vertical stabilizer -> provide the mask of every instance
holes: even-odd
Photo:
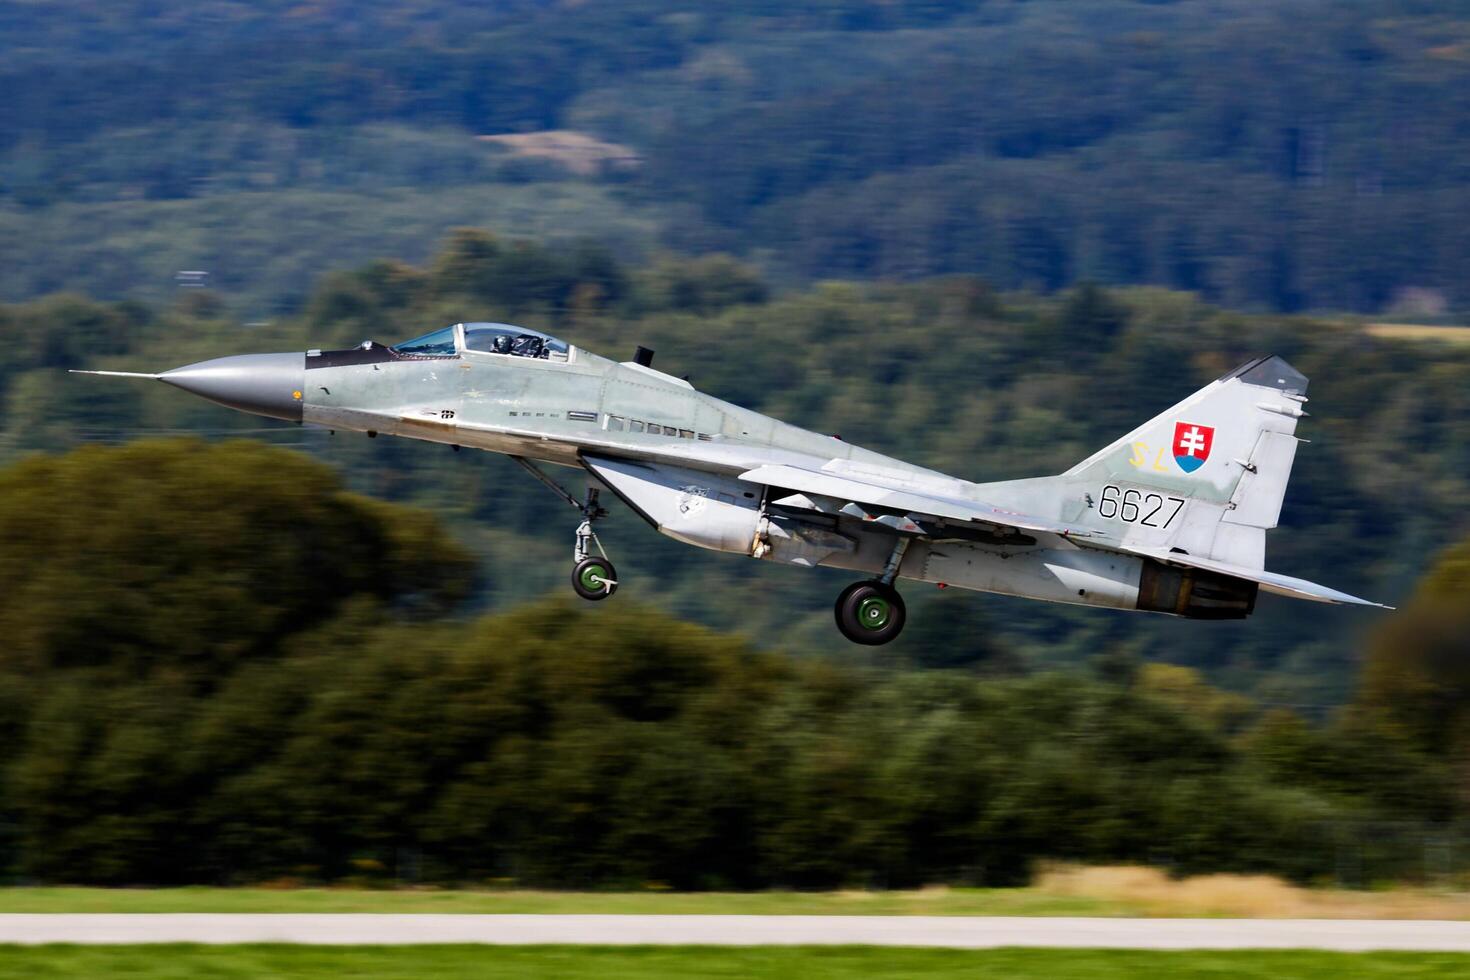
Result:
[[[1264,569],[1264,532],[1277,524],[1296,449],[1295,427],[1304,410],[1308,380],[1282,358],[1268,355],[1233,370],[1056,477],[985,485],[976,490],[987,500],[1000,504],[1027,501],[1038,514],[1038,499],[1050,498],[1060,519],[1078,522],[1101,536],[1131,547],[1168,552],[1174,550],[1247,568]]]
[[[1268,356],[1245,363],[1062,474],[1065,480],[1083,483],[1093,498],[1094,523],[1129,542],[1178,548],[1188,553],[1257,569],[1264,568],[1264,532],[1277,524],[1298,441],[1294,433],[1306,399],[1308,379],[1280,357]]]

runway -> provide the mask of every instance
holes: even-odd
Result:
[[[280,943],[326,945],[481,944],[508,945],[561,944],[590,945],[869,945],[983,949],[1001,947],[1169,949],[1310,949],[1353,952],[1376,950],[1470,952],[1470,922],[1408,920],[1286,919],[1176,919],[1049,917],[675,915],[298,914],[0,914],[0,944]]]

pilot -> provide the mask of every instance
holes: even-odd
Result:
[[[492,343],[492,352],[499,354],[509,355],[512,354],[512,339],[510,335],[506,334],[500,334],[495,337]]]
[[[515,338],[514,345],[514,354],[521,357],[536,358],[542,356],[543,340],[539,336],[524,334]]]

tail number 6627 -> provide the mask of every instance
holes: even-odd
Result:
[[[1114,485],[1106,485],[1102,489],[1097,508],[1100,517],[1157,528],[1168,528],[1183,508],[1186,501],[1182,498],[1162,495],[1133,488],[1124,489]]]

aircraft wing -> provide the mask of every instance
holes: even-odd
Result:
[[[977,522],[1022,530],[1086,538],[1092,533],[1079,528],[915,486],[902,487],[853,476],[784,464],[765,464],[741,473],[739,478],[744,481],[838,502],[836,510],[908,531],[920,531],[919,527],[908,527],[888,516],[870,514],[864,506],[902,512],[921,519],[925,516],[963,522]]]
[[[1113,549],[1163,562],[1217,573],[1257,583],[1263,590],[1280,595],[1311,601],[1335,604],[1351,604],[1390,609],[1394,607],[1353,596],[1310,581],[1266,571],[1162,549],[1130,547],[1117,547]]]

